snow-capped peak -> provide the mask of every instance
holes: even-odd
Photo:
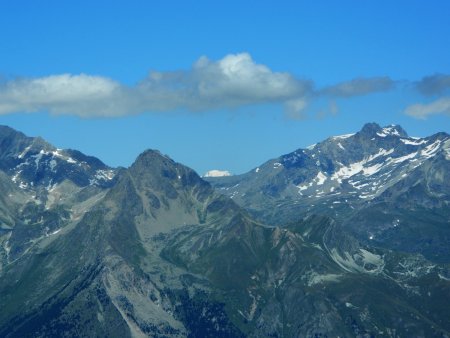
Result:
[[[224,170],[211,170],[207,172],[202,176],[205,177],[220,177],[229,176],[233,175],[228,171]]]

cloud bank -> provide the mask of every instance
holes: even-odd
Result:
[[[319,96],[328,96],[332,99],[339,97],[350,97],[388,90],[393,87],[393,81],[387,77],[361,78],[342,83],[320,90],[315,90],[313,81],[301,79],[287,72],[275,72],[265,65],[256,63],[248,53],[228,54],[222,59],[215,61],[202,57],[196,61],[189,70],[162,72],[152,72],[134,86],[127,86],[110,78],[81,74],[77,75],[65,74],[36,78],[25,78],[10,80],[0,84],[0,114],[47,111],[54,114],[67,114],[85,117],[112,117],[136,114],[147,112],[164,112],[178,110],[194,112],[272,103],[282,104],[285,108],[287,115],[293,118],[303,118],[309,100]]]

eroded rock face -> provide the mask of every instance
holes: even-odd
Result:
[[[255,220],[232,199],[215,190],[192,170],[153,150],[142,153],[130,168],[118,170],[104,166],[100,161],[75,152],[59,151],[40,140],[38,149],[29,146],[34,141],[19,133],[0,128],[0,157],[12,161],[0,173],[0,255],[0,336],[15,337],[31,336],[192,337],[251,337],[348,336],[429,336],[450,335],[449,316],[450,272],[448,264],[428,260],[421,255],[375,245],[374,239],[365,241],[361,239],[367,219],[374,221],[382,218],[363,214],[373,209],[350,203],[335,212],[347,212],[353,223],[345,223],[332,212],[319,212],[321,208],[313,208],[292,218],[295,209],[285,215],[290,222],[269,226]],[[442,163],[424,161],[420,170],[427,174],[427,185],[413,184],[406,180],[397,181],[404,186],[385,190],[370,201],[375,205],[389,199],[419,209],[430,203],[439,210],[443,205],[422,191],[430,188],[433,193],[446,191],[446,174],[439,169]],[[370,139],[379,133],[385,135],[377,137],[407,139],[405,132],[398,127],[381,128],[371,124],[363,128],[361,138]],[[312,178],[317,186],[326,185],[334,165],[331,160],[315,173],[302,175]],[[16,176],[19,163],[42,172],[41,179]],[[277,183],[284,180],[271,174],[273,178],[271,192],[283,192],[287,189]],[[271,171],[280,170],[288,172],[287,162],[268,163]],[[425,212],[422,216],[437,227],[436,218]],[[385,206],[386,220],[398,215]],[[309,159],[297,157],[302,164],[295,168],[301,171]],[[76,167],[83,179],[75,178],[71,166]],[[98,170],[113,174],[97,178]],[[404,198],[403,189],[416,198]],[[34,163],[41,151],[47,152]],[[76,164],[59,155],[73,158]],[[287,204],[279,212],[290,210]],[[49,164],[60,159],[54,168]],[[334,149],[331,141],[325,146]],[[415,182],[412,171],[408,177]],[[436,150],[424,148],[430,154]]]

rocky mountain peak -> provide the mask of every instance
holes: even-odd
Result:
[[[159,150],[151,149],[146,149],[139,155],[135,161],[132,166],[134,166],[144,164],[149,164],[157,162],[165,162],[170,161],[168,162],[176,163],[166,155],[162,154]]]
[[[362,136],[371,137],[377,137],[375,136],[382,137],[392,136],[403,137],[408,137],[407,133],[400,125],[396,125],[392,124],[384,127],[379,127],[381,126],[374,122],[365,124],[358,134]]]
[[[169,157],[156,150],[148,149],[139,155],[136,160],[128,170],[136,182],[143,186],[150,187],[158,191],[170,191],[169,195],[176,195],[175,190],[180,191],[193,188],[210,190],[211,188],[207,182],[203,181],[195,171],[181,164],[174,161]]]
[[[21,135],[22,137],[26,137],[25,136],[24,134],[20,132],[15,130],[12,128],[8,126],[2,125],[0,125],[0,138],[5,138],[12,135]]]
[[[54,185],[62,182],[67,179],[80,187],[91,185],[105,186],[109,186],[115,174],[115,170],[109,167],[95,157],[85,155],[79,151],[59,149],[49,143],[40,137],[29,137],[9,127],[4,126],[0,126],[0,169],[12,177],[13,182],[23,189],[32,189],[40,187],[45,187],[49,189]]]
[[[161,176],[171,178],[176,178],[177,176],[176,171],[177,163],[157,150],[147,149],[139,155],[135,161],[130,168],[130,172],[135,176]]]
[[[374,122],[370,122],[372,123],[367,123],[364,125],[359,133],[362,134],[373,134],[377,132],[381,131],[381,129],[380,125]]]

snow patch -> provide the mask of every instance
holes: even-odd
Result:
[[[381,156],[386,156],[394,152],[394,149],[387,150],[380,148],[378,153],[369,156],[358,162],[352,163],[347,166],[342,167],[332,175],[331,180],[337,180],[340,184],[344,178],[346,179],[355,175],[361,172],[366,176],[372,175],[380,170],[383,164],[378,164],[368,167],[363,166],[368,163]]]
[[[18,158],[21,159],[26,155],[31,148],[31,144],[30,146],[27,146],[22,153],[18,155]]]
[[[349,181],[350,184],[355,188],[359,190],[364,187],[370,185],[370,183],[364,183],[359,185],[357,184],[362,182],[351,182]]]
[[[95,176],[97,179],[104,180],[111,180],[114,178],[115,174],[113,170],[97,170]]]
[[[42,149],[39,153],[39,154],[33,156],[31,156],[35,158],[35,165],[37,169],[39,166],[40,161],[42,158],[44,154],[45,156],[46,152],[43,150]]]
[[[446,281],[450,281],[450,278],[443,276],[442,274],[438,273],[439,278]]]
[[[19,176],[22,171],[23,170],[20,170],[11,178],[12,182],[17,183],[17,180]]]
[[[417,146],[422,144],[427,143],[427,141],[423,139],[417,140],[413,138],[412,140],[406,139],[400,139],[400,141],[407,145],[412,145]]]
[[[273,164],[273,168],[276,169],[282,167],[282,164],[277,162]]]
[[[416,157],[417,153],[417,152],[400,157],[396,158],[391,158],[389,162],[397,164],[413,158]]]
[[[350,133],[352,134],[347,134],[335,136],[332,137],[332,139],[346,139],[356,134],[354,133]]]
[[[383,163],[379,163],[372,166],[363,168],[363,174],[366,176],[370,176],[378,172],[383,167]]]
[[[114,170],[109,169],[109,170],[100,169],[98,170],[97,170],[93,178],[89,179],[90,185],[96,185],[100,182],[98,181],[109,181],[113,179],[115,175],[115,174]]]
[[[389,126],[391,127],[387,127],[383,128],[381,132],[377,132],[377,135],[381,137],[392,136],[401,136],[399,132],[398,131],[395,126]]]
[[[327,178],[327,176],[320,171],[319,172],[314,180],[316,181],[317,185],[323,185]]]
[[[426,157],[427,158],[434,156],[439,149],[441,144],[441,140],[438,140],[433,143],[434,144],[429,145],[423,150],[421,151],[421,155]]]
[[[322,275],[315,273],[317,272],[313,272],[309,274],[308,279],[308,283],[307,281],[308,286],[312,286],[317,284],[329,282],[338,282],[341,277],[341,275],[337,274],[326,274]]]
[[[55,167],[57,166],[57,162],[53,159],[49,162],[50,168],[50,169],[52,172],[56,172]]]
[[[332,258],[340,267],[349,272],[360,272],[373,274],[377,274],[382,272],[384,268],[385,263],[383,257],[379,255],[375,254],[364,249],[359,249],[359,252],[353,254],[353,255],[348,252],[344,252],[343,256],[340,255],[336,249],[332,249],[330,253]]]
[[[78,162],[69,156],[63,154],[62,151],[64,150],[60,149],[56,149],[56,150],[51,152],[51,153],[53,157],[57,157],[62,159],[69,163],[74,164]]]
[[[46,237],[54,235],[60,232],[62,229],[60,229],[62,228],[58,229],[51,233],[46,235]]]

